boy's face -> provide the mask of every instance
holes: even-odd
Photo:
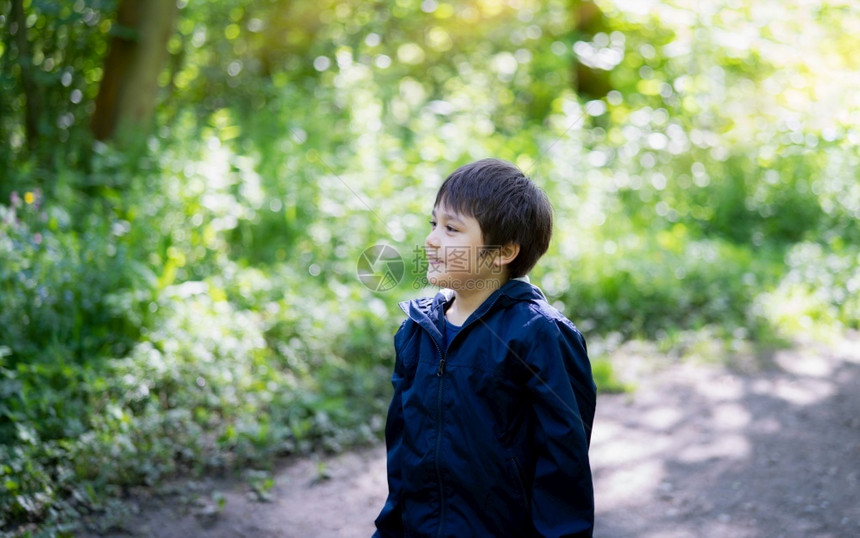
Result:
[[[435,286],[457,290],[477,290],[481,285],[503,278],[504,265],[498,264],[498,249],[488,248],[484,245],[482,232],[478,221],[472,217],[456,213],[441,204],[434,208],[430,222],[431,230],[425,241],[425,250],[428,262],[427,277],[429,282]]]

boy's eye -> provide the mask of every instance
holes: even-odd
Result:
[[[454,227],[450,225],[446,225],[445,227],[446,231],[451,232],[457,232],[458,230]],[[434,220],[430,220],[429,223],[431,227],[431,229],[435,229],[438,223]]]

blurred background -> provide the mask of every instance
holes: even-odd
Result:
[[[851,0],[740,1],[335,0],[0,0],[0,530],[74,529],[76,519],[136,485],[158,485],[169,477],[271,465],[275,457],[379,442],[391,388],[392,336],[403,316],[395,303],[424,293],[420,251],[436,189],[449,172],[467,162],[492,155],[518,164],[550,195],[557,219],[552,247],[530,277],[586,335],[600,391],[630,390],[612,361],[613,351],[630,340],[648,342],[669,361],[753,356],[800,339],[826,339],[860,326],[860,55],[860,9]],[[397,286],[371,289],[356,276],[362,252],[376,244],[394,247],[406,265]]]

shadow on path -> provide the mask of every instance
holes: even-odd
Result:
[[[860,537],[860,342],[856,341],[833,349],[799,348],[777,353],[769,370],[753,374],[738,374],[722,369],[682,365],[660,373],[656,382],[631,396],[605,396],[600,403],[591,452],[596,484],[597,524],[595,536],[608,538],[753,537]]]

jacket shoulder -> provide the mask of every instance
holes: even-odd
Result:
[[[570,354],[578,356],[587,356],[585,338],[575,325],[558,310],[545,301],[541,300],[531,300],[520,302],[511,306],[506,313],[504,327],[499,327],[512,337],[510,342],[517,345],[519,349],[534,351],[538,349],[544,350],[536,356],[530,352],[525,352],[533,359],[539,359],[547,350],[557,350],[564,355]]]
[[[534,329],[550,330],[554,329],[571,330],[579,334],[577,327],[562,313],[543,299],[531,299],[527,301],[523,301],[512,306],[513,310],[519,315],[524,315],[528,317],[528,323]]]

